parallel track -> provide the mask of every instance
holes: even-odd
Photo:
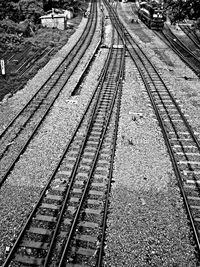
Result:
[[[18,77],[22,77],[23,76],[35,68],[35,64],[40,58],[40,60],[43,59],[48,56],[53,52],[54,48],[47,48],[45,49],[36,51],[34,55],[26,57],[26,55],[23,56],[27,59],[22,62],[18,63],[16,67],[15,68],[14,73],[18,75]]]
[[[187,66],[191,68],[198,77],[200,77],[200,59],[189,49],[179,40],[177,36],[176,36],[171,32],[169,28],[165,28],[162,32],[155,32],[166,44],[172,48],[175,52],[183,61]]]
[[[173,32],[170,27],[166,26],[164,30],[163,31],[164,34],[166,35],[172,40],[176,39],[176,43],[177,42],[187,51],[198,58],[198,51],[200,47],[192,38],[190,38],[189,32],[179,31],[181,30],[176,30],[176,32]],[[182,28],[180,27],[179,27],[180,29]]]
[[[33,96],[29,101],[10,122],[0,135],[0,188],[4,182],[22,153],[23,153],[47,115],[56,100],[84,54],[92,40],[96,28],[97,14],[97,6],[95,1],[91,6],[91,13],[92,15],[88,21],[85,31],[77,42],[76,46],[71,50],[66,58],[64,58],[62,62],[49,78],[43,85]],[[100,46],[100,41],[98,47]]]
[[[39,49],[35,51],[35,52],[32,56],[31,53],[31,47],[32,46],[29,45],[25,46],[23,51],[18,53],[16,52],[14,53],[8,52],[2,55],[1,56],[2,60],[3,58],[6,64],[6,71],[8,74],[17,75],[19,76],[17,77],[21,77],[24,75],[29,71],[33,69],[34,63],[40,59],[44,58],[49,55],[51,54],[54,49],[52,48]]]
[[[181,108],[161,77],[158,72],[148,58],[140,48],[129,33],[125,28],[109,4],[105,2],[113,19],[113,23],[121,36],[124,36],[128,51],[135,64],[144,83],[155,113],[159,122],[168,151],[171,159],[175,174],[177,178],[180,191],[184,201],[185,206],[196,243],[197,255],[200,256],[200,144],[195,132],[193,130],[189,123],[186,115],[182,112]]]
[[[179,23],[179,26],[184,33],[191,39],[193,43],[195,43],[196,46],[199,50],[200,48],[200,40],[196,33],[195,34],[194,30],[191,29],[190,26],[186,25],[180,25]]]
[[[111,185],[113,162],[117,133],[123,74],[125,53],[124,45],[119,46],[112,45],[97,87],[76,130],[64,152],[60,160],[42,193],[39,200],[23,228],[3,266],[19,266],[23,265],[42,266],[80,266],[102,266],[102,262],[109,194]]]

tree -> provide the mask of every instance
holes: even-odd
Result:
[[[36,1],[38,0],[16,0],[12,1],[10,0],[4,1],[6,0],[0,0],[0,20],[2,20],[6,18],[8,18],[16,22],[18,22],[27,18],[33,17],[35,18],[33,19],[38,21],[39,15],[40,17],[43,13],[42,0]]]
[[[42,3],[41,1],[33,0],[20,0],[18,4],[19,4],[19,8],[21,17],[21,20],[30,19],[34,20],[35,23],[39,22],[39,18],[43,13],[43,8]]]
[[[165,0],[164,7],[165,5],[165,8],[168,12],[169,17],[171,21],[175,23],[178,21],[180,21],[186,19],[192,19],[197,20],[200,16],[200,0]]]

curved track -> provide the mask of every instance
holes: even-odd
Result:
[[[199,57],[199,53],[200,45],[193,39],[191,34],[189,34],[189,31],[186,31],[182,30],[182,28],[184,29],[186,28],[182,27],[179,26],[180,29],[179,29],[174,32],[172,32],[172,31],[169,27],[165,27],[165,30],[164,28],[163,32],[168,34],[166,35],[168,36],[172,39],[173,38],[178,40],[176,40],[182,47],[183,45],[184,49],[190,51],[193,56],[194,54],[197,58]],[[180,30],[181,28],[181,31]]]
[[[191,29],[189,25],[183,25],[185,24],[180,25],[179,23],[179,26],[184,33],[189,37],[199,50],[200,48],[200,40],[196,33],[195,34],[194,30]]]
[[[111,47],[97,87],[76,130],[64,152],[60,160],[42,193],[40,198],[29,217],[13,247],[3,266],[19,266],[23,265],[42,266],[102,266],[102,262],[109,194],[110,190],[117,131],[120,103],[125,54],[124,45],[113,43]]]
[[[165,27],[162,32],[155,32],[167,45],[171,47],[174,51],[183,61],[187,66],[191,68],[198,77],[200,76],[200,59],[178,39],[178,37],[173,34],[170,29]]]
[[[96,28],[97,14],[97,6],[95,1],[91,6],[91,15],[85,30],[75,46],[72,49],[66,57],[43,85],[33,96],[29,101],[11,121],[0,135],[0,187],[2,185],[22,153],[23,153],[47,115],[56,100],[84,54],[92,40]]]
[[[160,125],[169,154],[183,199],[195,240],[198,256],[200,255],[200,145],[197,137],[189,123],[181,108],[157,71],[148,58],[143,52],[123,25],[110,5],[106,2],[114,24],[121,36],[124,36],[127,48],[131,57],[136,65],[139,72],[144,83],[154,110]]]

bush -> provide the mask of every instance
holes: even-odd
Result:
[[[27,19],[31,19],[34,23],[40,23],[39,17],[40,18],[44,13],[43,9],[43,5],[42,1],[30,0],[20,0],[18,4],[19,5],[19,9],[21,14],[21,19],[23,20]]]
[[[18,34],[22,33],[22,31],[18,23],[16,23],[13,21],[9,19],[5,19],[1,21],[0,26],[0,32],[4,32],[8,34]]]
[[[19,35],[13,34],[0,34],[0,48],[3,50],[5,50],[6,47],[6,50],[12,50],[17,47],[23,42],[23,38],[18,36]]]
[[[200,18],[198,18],[196,22],[195,27],[196,29],[200,30]]]

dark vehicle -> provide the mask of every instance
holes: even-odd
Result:
[[[145,23],[150,29],[157,30],[162,30],[163,26],[164,26],[165,16],[163,11],[158,3],[153,1],[150,3],[146,3],[148,2],[144,1],[139,4],[138,13],[138,15],[139,19]]]

